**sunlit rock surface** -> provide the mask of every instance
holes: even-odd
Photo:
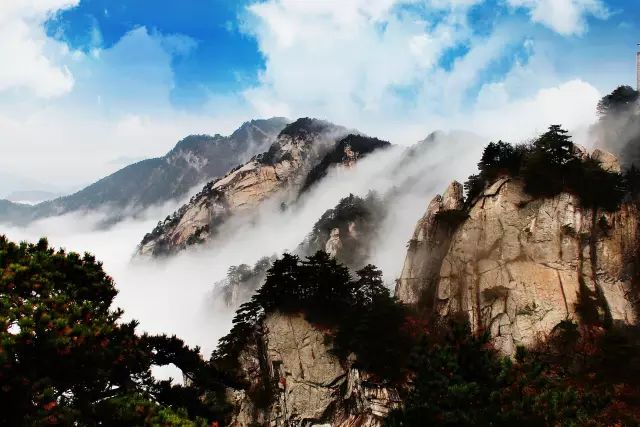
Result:
[[[549,199],[535,199],[525,193],[519,179],[503,178],[492,184],[470,207],[465,218],[452,233],[435,216],[444,209],[447,197],[438,196],[431,202],[425,215],[419,222],[409,247],[402,275],[398,282],[396,294],[403,302],[420,305],[431,314],[446,317],[465,312],[475,329],[489,330],[498,349],[505,354],[513,354],[517,345],[530,345],[547,336],[558,323],[567,319],[579,321],[586,311],[606,322],[636,323],[636,297],[632,291],[634,279],[637,275],[638,213],[636,206],[627,202],[615,213],[583,209],[574,195],[564,193]],[[595,151],[591,157],[601,160],[605,169],[619,170],[618,162],[607,153]]]
[[[254,157],[246,163],[234,169],[225,176],[209,183],[185,205],[163,221],[150,233],[145,236],[138,249],[139,254],[161,255],[173,253],[194,244],[205,242],[215,235],[216,229],[230,217],[248,212],[269,198],[279,202],[286,203],[294,199],[307,174],[320,158],[334,146],[338,137],[344,134],[344,129],[323,121],[308,119],[300,119],[285,128],[267,151]]]
[[[235,410],[232,426],[265,425],[273,426],[308,425],[352,426],[381,426],[384,418],[392,410],[400,406],[400,398],[396,389],[377,383],[369,375],[351,367],[349,361],[340,361],[331,353],[325,339],[325,332],[308,323],[301,315],[289,315],[273,313],[264,320],[262,342],[250,349],[243,358],[242,368],[248,378],[267,378],[277,385],[273,402],[268,408],[259,409],[243,391],[232,394]],[[262,347],[266,360],[260,361],[258,346]]]

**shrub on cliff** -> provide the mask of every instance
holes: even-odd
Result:
[[[405,316],[404,307],[393,299],[382,281],[381,272],[371,265],[359,271],[357,280],[353,280],[348,269],[321,251],[303,261],[296,256],[287,254],[275,261],[269,270],[264,285],[259,289],[250,302],[243,304],[236,314],[231,332],[221,340],[213,357],[219,365],[231,370],[238,370],[237,357],[256,333],[264,316],[270,312],[303,313],[309,322],[329,328],[328,337],[332,340],[334,352],[344,360],[352,351],[357,357],[357,365],[384,378],[393,379],[399,376],[411,343],[407,334],[402,329]]]
[[[297,252],[303,255],[311,255],[324,248],[332,230],[337,228],[340,232],[340,240],[342,247],[335,256],[339,262],[344,264],[354,271],[364,266],[370,254],[370,243],[374,240],[386,213],[385,201],[376,192],[370,192],[363,198],[352,194],[340,200],[335,207],[324,212],[302,244],[297,248]]]
[[[588,156],[581,159],[567,132],[558,125],[551,125],[547,131],[530,144],[514,146],[503,142],[491,143],[486,147],[478,166],[480,174],[470,176],[464,186],[467,192],[466,202],[467,206],[489,185],[501,176],[509,176],[519,178],[523,181],[525,191],[534,197],[552,197],[566,191],[577,195],[584,208],[601,208],[608,211],[616,211],[625,196],[631,189],[621,174],[604,170],[598,162]]]
[[[136,333],[136,322],[121,323],[122,311],[111,307],[117,292],[112,281],[92,255],[52,250],[44,238],[36,244],[13,244],[0,235],[0,399],[3,405],[0,417],[1,425],[79,424],[140,425],[151,422],[166,425],[187,425],[220,419],[224,411],[224,401],[215,391],[216,372],[202,360],[197,350],[186,347],[182,341],[174,337],[140,335]],[[192,385],[184,387],[154,380],[150,371],[151,365],[165,365],[175,363],[192,381]]]

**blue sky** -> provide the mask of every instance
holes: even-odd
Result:
[[[238,31],[238,18],[242,13],[244,4],[240,1],[228,0],[215,0],[211,1],[195,0],[167,1],[137,0],[118,2],[106,0],[90,0],[81,2],[78,6],[58,14],[46,23],[48,35],[67,43],[73,48],[87,52],[93,49],[110,49],[129,32],[140,27],[145,27],[153,32],[169,35],[179,35],[189,39],[194,44],[187,54],[174,56],[171,63],[175,76],[175,87],[172,92],[173,101],[178,105],[191,106],[205,101],[202,88],[221,93],[227,93],[241,89],[243,85],[252,82],[263,63],[255,40]]]
[[[171,65],[175,78],[170,100],[177,106],[195,109],[207,101],[206,93],[231,94],[255,84],[260,71],[265,68],[265,60],[254,37],[242,28],[246,23],[246,7],[253,2],[245,0],[184,0],[180,1],[134,0],[115,2],[108,0],[82,0],[78,6],[58,13],[46,22],[46,30],[48,35],[66,43],[72,48],[88,52],[94,49],[110,49],[128,33],[143,26],[151,32],[166,35],[179,35],[192,43],[187,53],[172,55]],[[640,3],[624,0],[603,1],[609,11],[606,20],[586,15],[588,29],[583,33],[564,36],[543,25],[527,24],[527,28],[515,36],[514,40],[530,37],[545,45],[557,61],[558,72],[563,75],[578,75],[577,64],[591,68],[584,71],[605,91],[617,83],[631,83],[633,79],[632,69],[628,69],[626,75],[616,69],[622,63],[630,63],[634,58],[628,53],[640,39],[638,29],[640,18]],[[511,8],[504,2],[493,0],[473,5],[468,12],[472,31],[479,36],[489,34],[497,26],[508,21],[519,23],[527,22],[529,11],[525,8]],[[484,78],[478,81],[476,89],[489,80],[498,80],[508,72],[514,61],[527,62],[528,51],[522,46],[512,47],[483,72]],[[446,18],[446,11],[432,9],[420,3],[398,6],[436,22]],[[450,68],[453,62],[468,53],[468,45],[463,42],[444,52],[439,61],[443,68]]]
[[[126,0],[3,0],[0,14],[0,141],[11,141],[11,148],[0,161],[0,168],[16,176],[28,164],[40,180],[60,183],[62,187],[81,185],[114,170],[131,160],[163,154],[181,137],[190,133],[229,133],[244,120],[275,115],[321,117],[406,145],[437,129],[465,129],[490,138],[527,139],[552,122],[563,123],[579,138],[594,119],[595,102],[618,85],[635,83],[635,47],[640,38],[640,2],[624,0]]]

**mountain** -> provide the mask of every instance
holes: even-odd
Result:
[[[370,259],[373,241],[379,237],[378,233],[382,222],[388,210],[384,200],[374,192],[370,192],[367,196],[363,198],[352,194],[340,200],[335,207],[324,212],[314,225],[311,231],[293,252],[302,257],[312,256],[319,251],[324,251],[346,266],[352,271],[356,271],[365,266]],[[215,284],[212,296],[214,302],[223,303],[222,307],[235,309],[248,300],[263,283],[268,269],[277,257],[275,256],[261,258],[251,267],[245,264],[230,267],[225,278]]]
[[[326,176],[330,167],[338,164],[342,164],[348,167],[353,165],[360,158],[376,150],[389,147],[390,143],[379,139],[355,134],[350,134],[342,139],[336,144],[335,148],[325,155],[321,162],[310,171],[301,189],[301,194],[317,183]]]
[[[552,128],[534,143],[515,147],[500,142],[489,144],[482,157],[479,172],[463,185],[455,181],[432,200],[416,227],[407,249],[404,268],[392,299],[381,282],[381,273],[371,266],[358,271],[354,280],[348,269],[324,251],[303,259],[287,254],[275,261],[266,273],[258,267],[248,274],[263,274],[263,286],[238,310],[230,334],[223,338],[213,358],[242,385],[230,388],[231,426],[264,425],[275,419],[277,425],[381,426],[386,425],[513,425],[519,421],[531,425],[637,424],[638,375],[627,371],[638,359],[640,345],[637,286],[640,275],[639,176],[621,172],[615,157],[598,149],[591,153],[567,140],[560,128]],[[334,248],[326,234],[336,217],[330,210],[310,236]],[[348,198],[340,202],[344,213],[358,202]]]
[[[463,314],[476,331],[489,331],[498,350],[504,354],[514,355],[518,346],[530,347],[551,334],[561,322],[637,325],[639,319],[636,312],[635,286],[640,271],[637,259],[640,254],[639,211],[633,199],[620,195],[616,206],[609,198],[619,190],[615,180],[620,168],[613,156],[598,149],[590,155],[578,146],[573,168],[580,176],[574,185],[571,177],[564,176],[565,185],[554,193],[537,194],[528,179],[528,164],[517,173],[502,172],[486,182],[478,193],[465,203],[461,184],[453,182],[443,195],[433,199],[410,240],[403,271],[394,294],[405,303],[421,307],[427,317],[446,318]]]
[[[157,225],[154,230],[146,235],[139,246],[138,254],[165,255],[174,253],[192,245],[210,241],[219,231],[220,227],[232,217],[255,214],[255,208],[268,201],[283,206],[294,203],[306,183],[319,179],[329,166],[339,164],[349,167],[358,159],[377,149],[387,147],[389,143],[370,138],[350,135],[345,128],[317,119],[301,118],[285,127],[268,150],[255,156],[246,163],[235,168],[224,177],[211,181],[185,205]],[[324,172],[318,172],[318,165]]]
[[[265,120],[254,120],[245,123],[229,136],[192,135],[183,139],[168,153],[163,157],[144,160],[130,165],[73,194],[27,208],[16,206],[11,207],[7,202],[2,203],[6,206],[0,213],[0,221],[19,223],[23,224],[36,219],[75,211],[94,210],[118,210],[117,215],[124,215],[141,211],[147,207],[185,196],[193,187],[213,178],[225,174],[232,167],[269,147],[277,135],[287,125],[287,120],[282,118],[272,118]]]
[[[41,202],[58,198],[62,195],[60,194],[47,191],[33,190],[24,190],[22,191],[14,191],[6,196],[6,200],[16,203],[31,204],[36,204]]]

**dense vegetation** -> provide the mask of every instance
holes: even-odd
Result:
[[[601,208],[611,212],[618,208],[629,188],[629,179],[617,172],[604,170],[599,162],[587,155],[582,155],[572,142],[566,131],[558,125],[551,125],[547,132],[529,144],[513,145],[500,141],[487,145],[478,166],[480,171],[478,175],[472,175],[465,184],[467,195],[467,204],[471,203],[485,188],[501,176],[511,176],[523,179],[525,191],[535,197],[551,197],[566,191],[577,195],[584,208]]]
[[[363,198],[352,194],[340,200],[335,207],[324,212],[317,222],[315,223],[311,232],[296,251],[304,256],[312,255],[324,248],[333,228],[339,230],[342,247],[336,255],[338,261],[353,269],[358,269],[364,266],[366,261],[369,257],[371,244],[375,238],[386,213],[385,201],[373,191]]]
[[[216,371],[200,357],[198,349],[190,349],[176,337],[140,335],[136,333],[136,322],[121,322],[122,312],[111,307],[117,292],[112,281],[92,255],[52,250],[44,238],[36,244],[13,244],[0,235],[0,400],[4,409],[0,412],[0,424],[13,426],[50,424],[69,425],[76,423],[80,425],[204,425],[222,417],[226,406]],[[154,365],[166,365],[171,363],[178,366],[189,380],[188,386],[173,385],[168,381],[155,381],[149,370]]]
[[[177,337],[137,335],[135,322],[122,323],[122,311],[110,308],[116,293],[112,282],[92,256],[52,250],[44,239],[36,244],[14,244],[1,237],[0,248],[0,398],[3,403],[0,425],[72,424],[89,425],[204,425],[228,421],[229,409],[224,392],[226,386],[245,388],[258,406],[270,404],[275,390],[267,368],[259,381],[248,382],[240,370],[239,355],[249,345],[259,350],[264,316],[272,312],[299,313],[326,332],[336,356],[345,361],[354,353],[355,365],[403,388],[405,407],[389,416],[388,426],[457,425],[636,425],[640,420],[640,340],[636,329],[611,327],[606,330],[598,320],[585,319],[580,327],[570,322],[559,323],[550,339],[527,351],[519,348],[515,360],[500,357],[491,345],[487,334],[473,335],[466,321],[455,320],[446,324],[430,323],[392,298],[381,280],[381,272],[369,264],[352,277],[348,269],[322,251],[304,260],[288,253],[269,267],[265,282],[252,299],[238,310],[231,332],[222,339],[210,362],[203,361],[197,349],[190,349]],[[183,387],[152,378],[150,366],[171,364],[178,366],[189,380]],[[244,268],[230,272],[242,276]]]
[[[251,300],[238,310],[232,331],[222,339],[214,357],[216,367],[239,375],[239,354],[247,347],[260,351],[263,318],[271,312],[303,313],[309,321],[325,330],[334,352],[342,360],[355,353],[355,366],[376,374],[380,380],[397,380],[404,394],[405,406],[391,415],[386,422],[389,426],[447,425],[451,426],[570,425],[636,425],[640,420],[640,342],[636,329],[612,327],[606,330],[599,322],[583,322],[580,327],[568,321],[558,324],[549,340],[527,350],[519,348],[514,360],[500,356],[492,346],[488,333],[473,334],[466,319],[455,319],[440,323],[427,321],[392,298],[382,282],[380,272],[373,266],[366,266],[354,280],[347,269],[321,251],[303,261],[292,255],[286,255],[272,264],[264,285]],[[256,404],[267,407],[272,401],[276,386],[267,374],[258,381],[253,380],[248,393]],[[405,378],[412,378],[407,388]]]
[[[275,261],[269,270],[264,284],[248,303],[243,304],[237,312],[231,332],[221,340],[214,357],[220,368],[233,372],[238,370],[238,356],[244,347],[260,333],[260,325],[265,315],[272,312],[303,313],[310,322],[327,328],[336,355],[344,359],[352,351],[357,357],[357,365],[384,378],[396,379],[401,375],[410,343],[409,335],[403,332],[402,326],[405,320],[405,309],[392,298],[382,281],[381,272],[370,265],[359,271],[357,280],[352,278],[348,269],[323,252],[319,252],[303,261],[295,255],[286,254],[280,259]]]
[[[222,296],[226,305],[233,306],[240,301],[247,301],[253,294],[263,283],[267,272],[276,256],[260,258],[252,267],[246,264],[235,265],[228,268],[226,278],[221,281],[216,283],[214,287],[221,290]],[[220,296],[217,293],[215,297]]]
[[[322,134],[338,127],[327,121],[305,117],[304,118],[300,118],[284,127],[280,133],[280,135],[284,135],[292,137],[299,136],[312,136]]]
[[[488,334],[473,335],[467,322],[457,320],[428,329],[412,354],[411,366],[415,373],[412,388],[405,401],[405,407],[391,415],[386,421],[387,426],[522,426],[590,425],[594,426],[637,425],[640,421],[640,363],[640,344],[637,333],[626,329],[605,330],[594,325],[581,327],[568,321],[559,324],[549,340],[529,350],[519,347],[515,360],[499,357],[490,344]]]

